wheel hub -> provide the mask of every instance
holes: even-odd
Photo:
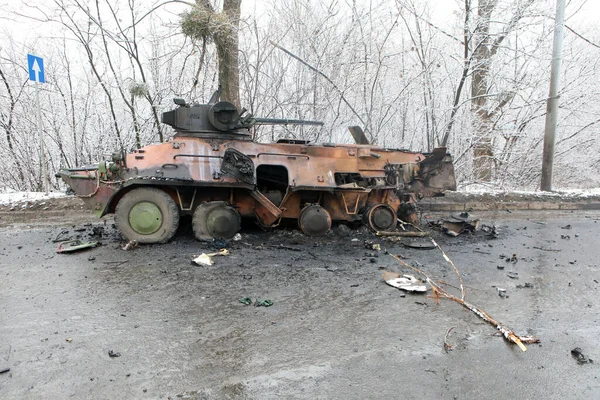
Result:
[[[207,229],[211,236],[215,238],[232,238],[240,228],[240,216],[235,210],[230,207],[224,206],[219,206],[212,210],[207,217],[206,224]]]
[[[367,216],[367,222],[371,228],[375,231],[389,231],[393,230],[396,226],[396,214],[394,210],[389,205],[385,204],[376,204],[368,211]]]
[[[148,202],[141,202],[133,206],[129,214],[129,223],[132,229],[140,234],[149,235],[154,233],[160,229],[163,219],[162,213],[160,209],[156,204]]]
[[[324,208],[319,205],[313,204],[304,208],[300,213],[298,221],[300,229],[307,235],[311,236],[324,235],[331,229],[331,216]]]

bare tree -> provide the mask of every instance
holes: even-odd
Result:
[[[14,93],[0,63],[0,78],[3,83],[7,93],[9,102],[7,111],[0,111],[0,123],[5,133],[5,137],[9,152],[15,164],[18,180],[16,183],[16,188],[23,189],[22,185],[25,181],[24,172],[20,161],[15,149],[14,138],[14,124],[15,112],[20,96],[25,85],[26,81],[19,87],[17,93]]]
[[[87,27],[81,27],[74,18],[72,10],[69,10],[69,5],[62,0],[54,0],[60,12],[58,17],[61,24],[72,33],[83,47],[91,70],[105,93],[107,99],[118,146],[121,150],[125,148],[116,112],[116,107],[113,95],[99,68],[94,50],[92,47],[93,39],[97,34],[97,30],[91,30],[94,23],[91,17],[91,12],[88,7],[75,1],[75,5],[85,12],[88,18],[87,23]]]
[[[427,150],[430,151],[436,146],[437,119],[434,111],[435,107],[435,97],[433,93],[433,87],[431,69],[435,62],[429,54],[429,46],[424,37],[420,21],[422,17],[416,9],[414,2],[412,0],[408,0],[406,4],[402,3],[399,13],[404,22],[418,59],[421,70],[422,92],[424,107],[425,130]],[[414,32],[409,22],[402,12],[404,8],[408,8],[414,17]]]
[[[513,97],[515,93],[492,94],[490,90],[492,85],[490,76],[491,64],[499,49],[509,33],[513,31],[521,20],[525,17],[528,10],[535,0],[527,0],[523,3],[518,2],[512,16],[508,22],[504,23],[499,32],[495,33],[491,30],[491,18],[498,5],[498,0],[478,0],[476,24],[472,34],[473,55],[471,88],[472,110],[474,114],[474,133],[473,138],[474,176],[476,180],[487,182],[492,181],[494,162],[493,137],[493,118]],[[491,103],[491,98],[495,98],[495,103]],[[466,11],[470,11],[473,7],[469,7]]]
[[[462,0],[451,16],[440,17],[431,0],[371,0],[367,1],[305,0],[274,1],[258,15],[239,15],[239,2],[198,1],[192,7],[178,0],[161,0],[151,6],[132,0],[58,0],[33,6],[25,17],[13,6],[11,19],[60,23],[44,39],[48,49],[44,53],[49,82],[44,85],[42,115],[45,129],[49,170],[91,163],[120,147],[128,149],[168,138],[172,129],[160,125],[159,116],[170,96],[208,98],[219,78],[225,86],[234,81],[220,74],[220,66],[233,65],[229,56],[239,56],[239,96],[256,116],[324,120],[324,128],[270,127],[255,131],[257,140],[276,140],[282,137],[335,142],[351,142],[346,126],[361,124],[374,144],[419,150],[445,144],[455,156],[456,171],[463,184],[480,182],[507,187],[534,188],[539,180],[539,164],[545,93],[550,46],[550,6],[529,0]],[[600,184],[600,149],[593,134],[600,123],[600,91],[592,84],[600,75],[597,53],[600,39],[594,28],[572,20],[566,37],[564,69],[560,93],[560,132],[556,142],[557,184],[567,186]],[[0,176],[0,186],[26,190],[41,187],[39,165],[30,159],[40,141],[28,133],[35,128],[30,91],[21,55],[36,45],[11,42],[10,34],[0,30],[3,46],[0,56],[0,126],[3,144],[0,148],[0,169],[11,172]],[[278,50],[270,41],[288,50],[313,68]],[[180,35],[189,18],[193,35]],[[219,53],[218,45],[237,49],[232,52]],[[577,171],[590,179],[574,179]],[[169,12],[154,12],[164,6]]]

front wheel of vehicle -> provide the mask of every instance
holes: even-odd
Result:
[[[179,224],[179,211],[177,205],[169,195],[161,189],[153,188],[138,188],[132,190],[124,195],[117,205],[115,213],[115,222],[122,235],[127,239],[147,244],[154,243],[165,243],[174,236]]]

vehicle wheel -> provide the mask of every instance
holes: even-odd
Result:
[[[195,237],[199,240],[205,240],[213,238],[226,239],[232,238],[241,228],[241,218],[238,212],[232,207],[227,205],[223,202],[210,202],[199,205],[194,212],[192,220],[192,226]]]
[[[162,190],[155,188],[138,188],[132,190],[124,195],[117,205],[115,213],[115,222],[122,235],[129,240],[134,240],[140,243],[166,243],[175,233],[179,224],[179,211],[177,205],[169,195]]]
[[[298,219],[299,226],[303,233],[310,236],[314,236],[325,235],[330,230],[332,222],[329,212],[318,204],[313,204],[305,207],[301,210]]]
[[[397,218],[396,213],[392,207],[386,204],[381,203],[377,203],[368,208],[367,212],[364,214],[363,219],[364,223],[368,225],[373,231],[392,231],[396,228],[397,222]]]

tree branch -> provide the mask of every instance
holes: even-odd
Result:
[[[365,128],[365,132],[369,131],[364,121],[361,117],[348,101],[343,94],[343,93],[335,83],[334,81],[321,71],[311,65],[302,59],[281,46],[274,42],[270,41],[271,44],[282,51],[303,64],[320,75],[328,81],[340,95],[345,104],[346,104],[358,119]]]
[[[508,23],[506,27],[500,34],[493,43],[491,47],[490,52],[492,56],[496,54],[500,45],[511,31],[515,28],[519,21],[523,18],[524,14],[523,14],[525,10],[535,2],[535,0],[528,0],[524,6],[518,8],[513,15]]]
[[[570,27],[566,25],[564,25],[565,27],[566,28],[578,37],[586,42],[591,45],[597,48],[600,48],[600,45],[594,43],[580,34],[575,31]]]
[[[398,1],[398,3],[399,7],[407,10],[411,13],[417,18],[421,20],[436,30],[455,41],[456,41],[462,45],[464,45],[464,42],[460,39],[453,35],[449,33],[448,33],[428,20],[417,14],[416,11],[409,8],[405,6],[402,2]]]

